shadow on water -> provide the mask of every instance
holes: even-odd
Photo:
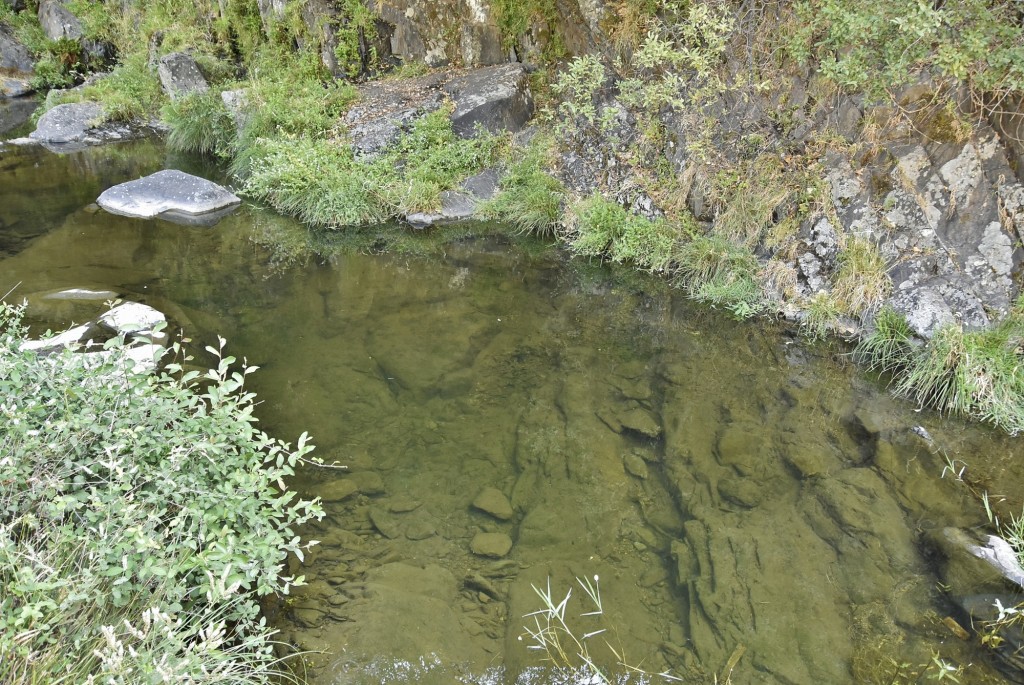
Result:
[[[104,187],[174,162],[150,142],[57,157],[30,150],[0,157],[0,293],[14,286],[24,295],[65,287],[100,286],[163,309],[202,346],[224,334],[232,353],[264,368],[252,377],[264,428],[289,439],[309,430],[322,458],[344,469],[306,468],[292,483],[303,495],[323,497],[326,518],[300,532],[322,542],[307,559],[288,562],[309,584],[265,607],[282,640],[302,650],[313,683],[446,682],[571,682],[547,671],[524,626],[545,619],[536,589],[551,588],[555,605],[573,588],[564,616],[578,636],[604,629],[588,640],[594,661],[613,666],[617,653],[649,672],[671,671],[688,682],[782,683],[913,682],[912,671],[939,656],[952,664],[972,664],[960,682],[1004,682],[973,643],[956,639],[942,620],[953,612],[952,597],[1002,588],[943,545],[945,528],[981,528],[985,516],[966,486],[942,475],[948,459],[974,464],[993,454],[1004,490],[1019,490],[1019,442],[896,402],[847,363],[760,323],[738,323],[689,302],[657,280],[587,262],[568,262],[535,244],[515,246],[506,238],[460,238],[426,254],[374,253],[380,236],[343,248],[249,205],[211,230],[113,216],[87,208]],[[579,580],[597,584],[603,613],[598,617]]]

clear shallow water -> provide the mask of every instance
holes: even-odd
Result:
[[[1019,509],[1021,444],[988,430],[920,411],[887,397],[878,384],[835,356],[763,323],[737,323],[686,301],[659,282],[491,239],[459,240],[432,257],[354,254],[287,262],[261,246],[268,234],[304,240],[301,227],[249,206],[211,230],[116,217],[86,207],[107,186],[165,166],[205,171],[192,161],[166,156],[158,146],[143,142],[60,157],[36,150],[0,151],[0,291],[25,295],[65,287],[105,287],[161,308],[202,347],[223,334],[232,353],[262,367],[252,378],[265,428],[287,439],[309,430],[322,457],[347,468],[303,470],[292,485],[305,495],[324,495],[327,518],[302,532],[323,542],[304,563],[290,563],[310,584],[266,609],[283,640],[303,650],[313,682],[559,682],[530,645],[523,616],[542,607],[532,586],[552,588],[556,603],[574,586],[565,617],[578,635],[606,628],[588,641],[599,663],[616,661],[603,640],[650,673],[668,669],[691,683],[722,682],[731,668],[733,683],[914,682],[893,663],[928,664],[935,654],[970,667],[960,682],[1004,682],[983,651],[954,637],[941,620],[955,613],[955,597],[1005,589],[945,555],[942,529],[982,527],[985,514],[967,486],[941,474],[948,460],[964,460],[977,483]],[[576,579],[599,576],[604,617],[578,616],[591,610]],[[483,491],[512,510],[497,517],[473,506]],[[41,325],[57,326],[59,313],[37,310]]]

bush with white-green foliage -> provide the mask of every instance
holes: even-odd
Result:
[[[272,633],[260,615],[258,596],[286,592],[302,580],[285,575],[286,554],[302,555],[307,546],[295,533],[296,526],[323,513],[317,504],[297,498],[282,482],[311,449],[303,435],[295,449],[259,431],[253,413],[254,395],[244,389],[244,377],[253,369],[231,370],[235,360],[209,348],[221,358],[218,368],[201,375],[172,363],[160,374],[142,374],[126,354],[130,346],[119,338],[108,343],[100,357],[67,349],[47,356],[20,349],[26,337],[19,309],[0,304],[0,683],[152,683],[277,682],[285,668],[273,655]]]

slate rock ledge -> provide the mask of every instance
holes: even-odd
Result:
[[[226,189],[210,181],[176,170],[162,170],[149,176],[112,187],[103,192],[96,202],[108,212],[131,217],[150,218],[157,217],[178,223],[202,225],[212,225],[235,208],[242,200]]]

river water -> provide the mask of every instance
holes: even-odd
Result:
[[[405,239],[406,250],[378,255],[372,235],[359,250],[333,248],[291,221],[249,205],[211,229],[111,216],[90,205],[104,188],[166,166],[216,176],[199,160],[171,156],[155,143],[142,142],[58,155],[35,148],[0,148],[0,292],[13,299],[68,287],[103,287],[162,309],[201,348],[224,335],[230,353],[262,368],[251,379],[264,429],[289,440],[308,430],[321,458],[342,468],[304,468],[291,485],[305,496],[322,495],[327,517],[300,532],[322,542],[307,559],[288,562],[309,584],[265,606],[268,619],[281,630],[282,650],[303,649],[305,674],[315,683],[572,683],[573,675],[547,668],[557,649],[538,649],[527,628],[559,626],[536,590],[549,591],[555,608],[572,589],[561,616],[592,657],[608,673],[625,674],[617,661],[696,683],[925,683],[944,664],[963,667],[960,683],[1007,682],[992,653],[951,631],[965,597],[1010,590],[946,541],[950,527],[976,533],[989,529],[978,494],[985,489],[1004,511],[1019,510],[1024,450],[1018,440],[891,399],[881,384],[850,364],[843,349],[810,345],[784,328],[763,321],[742,323],[691,303],[661,280],[565,257],[541,243],[501,237]],[[58,328],[84,312],[30,309],[39,327]],[[569,663],[579,665],[578,647],[562,636]],[[600,590],[601,616],[584,590]]]

